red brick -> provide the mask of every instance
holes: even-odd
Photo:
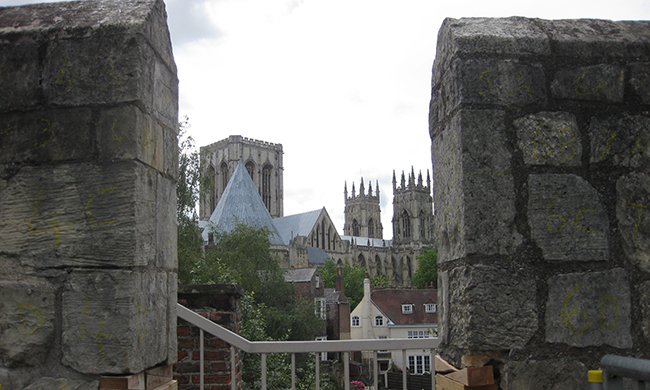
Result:
[[[199,372],[200,370],[200,365],[199,363],[191,362],[179,362],[175,364],[174,372],[179,373],[192,373]]]
[[[204,383],[207,384],[230,384],[230,375],[204,375]],[[193,383],[197,384],[200,383],[200,375],[193,375],[192,377]]]
[[[177,381],[179,385],[180,384],[189,384],[191,380],[191,376],[189,375],[182,375],[174,374],[173,379]]]
[[[225,362],[214,362],[210,364],[210,368],[212,372],[218,372],[229,371],[230,367],[230,364]]]
[[[211,348],[229,348],[229,344],[222,340],[218,338],[213,338],[215,339],[207,340],[207,346]]]
[[[195,340],[191,339],[178,339],[178,348],[186,349],[190,348],[194,348],[195,344]]]
[[[190,330],[189,326],[178,326],[177,329],[177,335],[180,336],[188,335],[190,334]]]
[[[187,351],[183,351],[179,350],[177,353],[177,360],[180,361],[189,355]]]
[[[219,350],[214,351],[204,351],[204,360],[209,361],[224,361],[229,359],[229,351]],[[200,360],[200,351],[193,351],[192,356],[192,360]]]

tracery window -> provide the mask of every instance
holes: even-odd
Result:
[[[411,222],[410,217],[407,211],[405,209],[402,214],[402,227],[403,237],[407,238],[411,236]]]
[[[222,180],[222,192],[226,187],[229,181],[229,172],[228,165],[224,162],[223,162],[220,167],[220,171]]]
[[[251,161],[250,161],[246,163],[245,166],[251,178],[254,182],[254,178],[255,164]]]
[[[370,218],[368,222],[368,237],[373,238],[374,238],[374,223],[372,218]]]
[[[357,220],[355,218],[352,223],[352,236],[360,236],[359,231],[359,224]]]
[[[261,193],[262,199],[268,211],[271,212],[271,181],[272,167],[269,165],[265,165],[262,170],[262,174]]]

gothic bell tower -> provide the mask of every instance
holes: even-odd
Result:
[[[430,175],[427,170],[427,174],[426,185],[423,181],[422,174],[420,171],[416,182],[416,178],[412,167],[412,171],[408,178],[408,183],[404,173],[402,172],[400,185],[398,187],[395,174],[393,170],[393,242],[398,245],[411,243],[425,246],[433,243],[433,204]]]
[[[352,192],[350,198],[348,196],[347,181],[344,188],[345,206],[345,222],[343,230],[344,235],[351,236],[378,238],[383,238],[383,228],[381,223],[380,192],[378,182],[376,182],[376,191],[374,196],[371,182],[368,183],[368,190],[366,194],[363,178],[361,178],[358,195],[356,194],[354,182],[352,184]]]

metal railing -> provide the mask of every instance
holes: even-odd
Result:
[[[203,389],[203,378],[204,360],[203,341],[204,331],[230,344],[231,389],[237,390],[236,373],[236,347],[247,353],[256,353],[261,354],[261,377],[262,389],[266,390],[266,358],[268,354],[277,353],[292,353],[291,389],[295,390],[295,353],[316,353],[316,390],[320,389],[319,352],[343,352],[345,390],[350,390],[349,353],[355,351],[373,351],[374,376],[374,388],[378,390],[378,374],[377,351],[384,350],[402,350],[403,362],[406,363],[406,351],[412,349],[431,349],[431,358],[430,362],[432,370],[435,363],[435,351],[439,343],[438,338],[398,339],[330,340],[324,341],[284,341],[272,342],[250,341],[223,327],[197,314],[181,305],[177,304],[178,317],[200,328],[200,388]],[[405,368],[402,372],[402,388],[407,390],[407,371]],[[435,389],[435,375],[431,375],[432,389]]]
[[[650,390],[650,360],[646,360],[628,357],[611,355],[606,355],[601,360],[601,368],[603,376],[603,389],[608,390],[624,390],[624,378],[631,378],[634,382],[633,390]]]

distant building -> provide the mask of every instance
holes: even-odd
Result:
[[[380,193],[378,183],[374,190],[369,182],[367,192],[362,178],[357,194],[354,182],[349,196],[346,182],[344,190],[345,200],[345,216],[344,235],[340,236],[326,209],[315,210],[289,216],[282,216],[283,185],[282,180],[282,145],[235,136],[226,139],[202,148],[203,168],[214,181],[215,186],[201,195],[200,210],[204,242],[208,242],[211,230],[231,231],[239,221],[255,227],[267,227],[271,233],[272,249],[280,259],[283,268],[319,268],[328,257],[335,261],[363,266],[371,276],[382,274],[388,278],[393,286],[411,287],[413,274],[417,268],[417,256],[422,253],[422,248],[432,245],[432,227],[433,211],[430,179],[428,173],[425,185],[421,173],[416,181],[413,170],[407,180],[403,173],[399,187],[393,171],[393,224],[395,235],[393,240],[383,240],[383,227],[381,222]]]
[[[350,322],[350,329],[351,339],[415,338],[427,338],[437,336],[438,323],[437,312],[437,290],[432,288],[419,289],[373,288],[367,276],[364,281],[364,298],[351,313]],[[409,373],[418,374],[431,371],[432,358],[430,350],[423,349],[407,350],[407,362],[403,361],[401,351],[379,353],[378,360],[380,372],[384,372],[394,364],[401,369],[408,369]],[[371,359],[370,355],[362,356],[362,359]]]

